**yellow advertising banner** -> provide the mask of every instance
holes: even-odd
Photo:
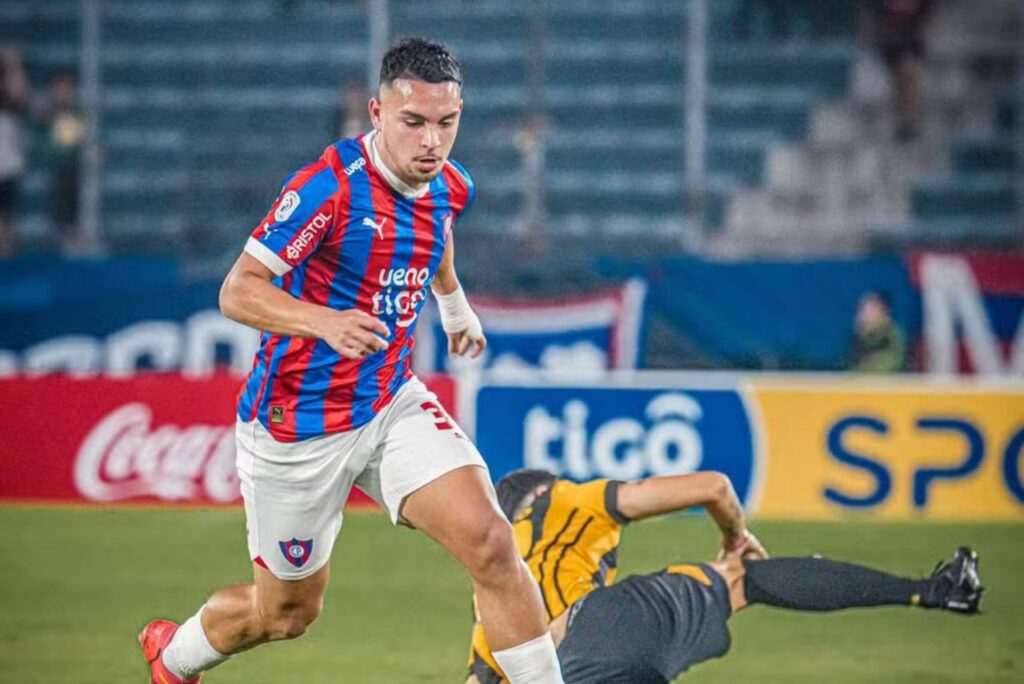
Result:
[[[747,394],[761,440],[762,488],[756,511],[765,518],[834,518],[860,515],[886,519],[993,520],[1024,521],[1024,386],[941,384],[918,381],[893,383],[850,380],[830,382],[752,380]]]

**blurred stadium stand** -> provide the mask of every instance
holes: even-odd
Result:
[[[334,136],[333,119],[339,85],[346,79],[363,75],[367,49],[365,13],[351,4],[305,3],[290,9],[271,3],[240,3],[223,0],[186,3],[146,2],[106,2],[104,29],[104,123],[108,153],[104,190],[108,240],[160,252],[168,242],[182,244],[188,253],[206,253],[235,248],[267,208],[272,197],[289,172],[315,158]],[[146,240],[136,238],[142,226]]]
[[[845,0],[779,0],[788,16],[782,36],[769,18],[749,15],[745,0],[710,2],[707,188],[702,206],[688,206],[684,165],[688,4],[645,0],[506,3],[496,0],[391,0],[391,34],[429,36],[449,43],[465,64],[467,108],[455,155],[471,169],[484,192],[460,229],[483,281],[509,256],[506,244],[528,263],[517,277],[530,288],[557,289],[578,284],[596,251],[696,252],[720,256],[840,254],[934,242],[961,246],[1021,243],[1014,175],[1015,45],[1022,33],[1012,0],[943,1],[930,28],[923,137],[912,145],[896,146],[885,75],[874,53],[859,40],[856,3]],[[168,252],[188,257],[231,258],[288,173],[315,156],[333,139],[338,87],[366,73],[368,22],[364,2],[252,0],[104,0],[102,30],[103,241],[112,252]],[[7,0],[0,7],[0,37],[20,45],[37,89],[54,70],[77,67],[80,3],[70,0]],[[21,231],[30,242],[45,232],[45,176],[37,168],[27,178]],[[543,254],[564,243],[558,258],[565,278],[545,285]],[[524,164],[523,148],[531,133],[543,141],[541,167]],[[542,221],[529,214],[527,196],[542,190]]]
[[[794,135],[783,145],[777,136],[767,151],[762,188],[736,196],[729,207],[725,228],[714,247],[716,253],[734,255],[774,253],[784,255],[832,254],[864,251],[874,239],[876,245],[948,244],[963,246],[1020,241],[1022,228],[1016,221],[1013,181],[1015,154],[1008,116],[996,126],[998,103],[1008,109],[1016,77],[1013,64],[1021,32],[1013,0],[982,0],[970,3],[941,3],[929,30],[922,101],[923,136],[909,145],[894,144],[895,119],[884,70],[873,49],[856,50],[852,38],[834,45],[835,57],[846,55],[847,64],[837,63],[830,78],[823,72],[816,82],[821,89],[834,78],[830,102],[819,96],[805,116],[807,136]],[[824,64],[823,49],[817,59]],[[786,121],[800,121],[790,114]]]

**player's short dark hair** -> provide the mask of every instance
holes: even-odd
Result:
[[[396,79],[409,79],[432,83],[454,82],[461,86],[463,82],[462,72],[458,61],[445,45],[419,38],[405,38],[393,45],[383,56],[380,73],[380,86],[389,85]]]
[[[547,471],[538,469],[521,469],[509,473],[499,480],[495,487],[500,509],[511,522],[517,509],[527,495],[539,486],[552,484],[557,480],[557,476]]]

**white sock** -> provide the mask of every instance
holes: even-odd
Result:
[[[179,627],[171,641],[164,650],[162,656],[164,664],[172,674],[186,681],[196,677],[202,672],[208,670],[225,661],[230,657],[217,652],[210,643],[202,626],[200,617],[205,606]]]
[[[511,684],[564,684],[553,640],[549,633],[529,641],[507,649],[493,652],[493,656]]]

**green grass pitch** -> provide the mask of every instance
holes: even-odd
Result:
[[[187,618],[217,586],[245,580],[249,572],[245,549],[243,516],[239,509],[199,511],[0,508],[0,681],[24,684],[144,683],[147,679],[135,638],[140,626],[153,617]],[[725,658],[698,666],[682,678],[689,682],[786,682],[905,683],[1024,682],[1024,525],[990,525],[763,522],[752,526],[774,555],[821,553],[837,559],[858,561],[896,572],[921,575],[962,541],[976,545],[982,556],[982,575],[989,589],[982,615],[973,617],[891,608],[823,615],[797,614],[757,606],[732,619],[733,648]],[[259,648],[206,675],[210,684],[282,684],[462,682],[470,619],[469,583],[459,568],[421,534],[392,527],[382,514],[349,512],[333,556],[333,575],[323,617],[302,640]],[[690,517],[640,523],[625,530],[620,574],[654,570],[676,561],[708,559],[714,552],[717,538],[709,520]]]

